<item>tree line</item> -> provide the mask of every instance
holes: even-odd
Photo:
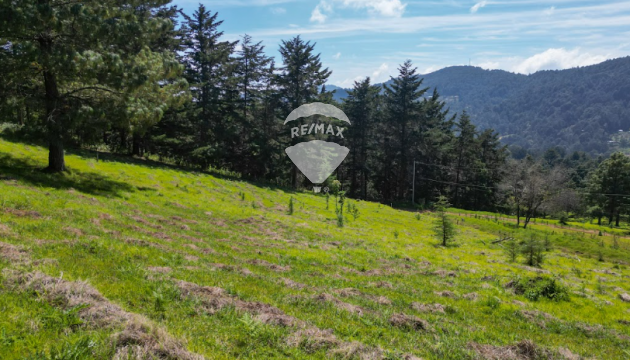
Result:
[[[610,217],[625,213],[627,203],[606,193],[630,191],[617,183],[609,184],[610,173],[595,168],[596,160],[579,158],[578,164],[592,164],[585,170],[529,158],[515,162],[495,131],[476,129],[467,113],[452,114],[436,89],[428,89],[410,60],[401,64],[388,86],[373,86],[369,77],[355,82],[346,99],[336,102],[325,84],[331,74],[316,51],[316,44],[297,36],[280,42],[278,62],[269,55],[263,44],[245,34],[238,42],[225,39],[219,14],[201,5],[190,15],[165,1],[4,1],[0,1],[0,114],[2,121],[14,123],[13,131],[21,137],[45,141],[49,149],[48,171],[57,172],[65,170],[64,152],[67,147],[107,147],[109,151],[158,159],[203,170],[220,169],[240,174],[244,178],[271,182],[300,189],[311,185],[286,156],[284,149],[296,143],[283,121],[293,109],[310,102],[323,102],[341,107],[352,123],[344,133],[343,145],[352,151],[332,177],[340,182],[349,197],[393,203],[401,202],[428,205],[444,195],[454,207],[478,210],[504,210],[524,216],[525,226],[534,215],[553,211],[551,204],[563,196],[568,203],[571,191],[579,196],[581,210],[585,203]],[[562,211],[576,211],[563,202]],[[620,175],[627,179],[630,167]]]

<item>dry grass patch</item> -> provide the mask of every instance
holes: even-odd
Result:
[[[316,295],[315,298],[318,301],[323,302],[327,302],[331,303],[336,307],[340,309],[345,310],[358,315],[363,315],[366,311],[362,307],[344,302],[327,293],[321,293],[323,294]]]
[[[287,339],[287,343],[289,346],[298,347],[307,352],[314,352],[323,349],[328,349],[338,345],[340,342],[330,329],[323,330],[315,327],[310,327],[310,328],[298,330],[290,335]]]
[[[496,346],[487,344],[469,343],[468,347],[473,350],[483,358],[487,360],[529,360],[548,359],[552,354],[547,350],[539,348],[536,344],[529,340],[524,340],[514,345],[506,346]]]
[[[183,344],[179,341],[171,337],[168,333],[145,318],[138,316],[133,316],[128,322],[123,331],[112,336],[118,348],[114,356],[113,360],[136,359],[198,360],[204,359],[203,356],[188,352]]]
[[[441,313],[445,313],[445,306],[441,304],[437,303],[431,304],[426,304],[415,302],[411,303],[411,308],[417,311],[422,312]]]
[[[0,257],[12,263],[17,264],[22,264],[26,263],[30,261],[30,257],[27,251],[21,247],[16,246],[8,243],[0,242]],[[0,223],[0,228],[2,225]],[[0,230],[1,233],[1,227]]]
[[[430,329],[430,325],[427,321],[412,315],[400,314],[393,314],[389,319],[389,323],[393,326],[405,329],[417,331],[426,331]]]
[[[254,265],[262,266],[274,271],[282,272],[289,271],[291,270],[290,266],[283,266],[271,263],[265,260],[259,259],[254,259],[247,262]]]

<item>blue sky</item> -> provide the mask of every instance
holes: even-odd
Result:
[[[594,64],[608,59],[630,55],[630,1],[557,0],[553,1],[531,0],[319,0],[312,1],[294,0],[211,0],[201,2],[213,11],[219,12],[219,18],[224,20],[222,27],[227,39],[238,39],[246,33],[263,42],[269,55],[277,57],[280,40],[298,35],[317,43],[316,50],[321,53],[323,63],[333,71],[329,83],[349,88],[355,80],[369,76],[376,82],[381,82],[396,74],[398,65],[410,58],[418,68],[420,73],[428,73],[447,66],[469,64],[489,69],[502,69],[513,72],[528,73],[548,69],[561,69]],[[192,13],[201,1],[173,0],[188,13]]]

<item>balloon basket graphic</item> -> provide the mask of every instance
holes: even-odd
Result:
[[[319,186],[314,186],[313,188],[313,192],[316,193],[316,194],[321,192],[321,187]]]

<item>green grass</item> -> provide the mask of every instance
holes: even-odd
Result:
[[[381,348],[386,358],[395,359],[409,353],[427,359],[474,359],[479,357],[468,345],[472,342],[505,346],[527,339],[552,352],[564,347],[581,356],[608,359],[628,359],[630,328],[618,320],[630,320],[629,306],[617,297],[628,290],[628,240],[623,238],[620,249],[612,249],[608,235],[602,250],[599,237],[579,236],[579,227],[553,228],[537,221],[529,230],[518,230],[517,237],[548,236],[553,246],[541,271],[508,261],[500,245],[490,244],[501,235],[515,231],[504,222],[481,218],[453,216],[458,230],[455,247],[442,248],[432,234],[434,216],[395,210],[386,205],[352,200],[361,215],[355,219],[347,213],[343,228],[338,227],[334,203],[326,210],[326,197],[183,170],[155,163],[112,157],[100,162],[89,153],[67,156],[68,173],[49,174],[39,171],[45,164],[47,154],[42,148],[0,140],[0,241],[23,247],[34,262],[22,266],[2,259],[0,268],[29,272],[38,271],[70,281],[85,280],[109,300],[129,312],[144,315],[184,342],[189,350],[212,359],[304,358],[321,360],[335,355],[326,349],[314,350],[288,342],[296,328],[264,324],[230,305],[214,313],[200,311],[200,299],[183,295],[175,283],[179,280],[222,288],[239,300],[269,304],[313,327],[331,330],[341,342],[357,341],[368,347]],[[99,329],[81,323],[63,306],[43,300],[41,294],[21,291],[5,284],[0,289],[0,359],[49,356],[62,350],[71,353],[75,343],[77,358],[111,358],[113,349],[110,338],[118,329]],[[542,297],[534,302],[504,286],[510,279],[539,276],[542,270],[569,290],[569,301],[555,301]],[[390,325],[392,314],[414,315],[429,322],[429,332]],[[323,292],[363,309],[362,316],[317,298]],[[411,307],[413,302],[445,305],[445,313],[421,312]],[[520,310],[538,311],[552,316],[543,322],[524,316]],[[341,296],[339,289],[356,288],[361,294]],[[453,291],[455,298],[441,297],[436,292]],[[477,301],[464,298],[463,294],[477,293]],[[287,279],[304,287],[286,286]],[[391,304],[375,300],[381,297],[391,300]],[[293,214],[287,207],[293,197]],[[277,265],[273,268],[254,259]],[[605,261],[597,261],[600,250]]]

